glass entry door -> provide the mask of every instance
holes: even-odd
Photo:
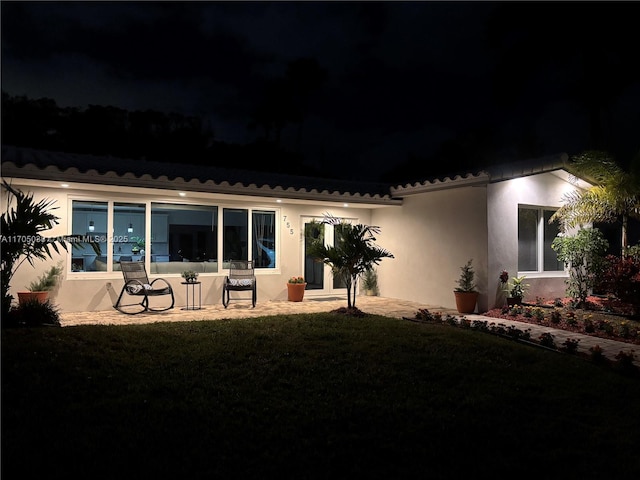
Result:
[[[316,260],[307,254],[307,251],[312,242],[318,240],[324,240],[324,244],[328,246],[336,245],[339,241],[340,226],[328,225],[321,223],[322,218],[303,217],[304,233],[304,276],[307,283],[306,291],[313,294],[327,294],[336,293],[342,294],[346,293],[346,288],[342,279],[333,276],[330,266]]]

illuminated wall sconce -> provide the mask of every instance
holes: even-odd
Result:
[[[93,232],[95,229],[95,224],[93,220],[92,219],[89,223],[88,228],[90,232]]]
[[[128,233],[133,233],[133,226],[131,222],[128,226],[128,230],[127,228]]]

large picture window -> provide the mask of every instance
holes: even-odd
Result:
[[[160,273],[175,273],[167,262],[182,262],[182,270],[193,270],[199,273],[209,273],[218,271],[218,230],[217,207],[212,206],[182,205],[151,203],[151,270]]]
[[[120,271],[120,261],[144,261],[150,274],[180,274],[186,270],[193,270],[199,273],[214,273],[228,267],[228,260],[255,260],[255,268],[276,268],[276,211],[239,208],[222,208],[222,216],[218,206],[173,204],[156,202],[146,203],[81,200],[72,200],[71,206],[72,212],[71,233],[85,237],[91,235],[100,246],[101,254],[97,256],[89,244],[73,251],[71,267],[73,272],[109,272]]]
[[[564,265],[558,260],[556,252],[550,246],[559,232],[559,226],[557,222],[549,223],[549,219],[555,212],[555,210],[535,207],[519,206],[518,211],[518,272],[552,272],[563,271]]]

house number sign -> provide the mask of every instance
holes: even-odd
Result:
[[[283,221],[285,224],[286,229],[288,230],[290,235],[292,235],[294,234],[294,230],[291,226],[290,220],[289,222],[287,219],[287,215],[283,216]]]

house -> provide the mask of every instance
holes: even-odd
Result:
[[[305,238],[322,236],[327,244],[334,242],[332,226],[317,224],[327,213],[349,222],[380,226],[377,244],[393,253],[395,258],[383,260],[378,269],[380,295],[455,308],[453,292],[463,264],[473,258],[480,295],[477,308],[480,313],[502,302],[498,277],[502,270],[527,277],[530,298],[564,296],[566,273],[549,246],[558,229],[547,221],[567,191],[588,186],[569,173],[567,154],[481,169],[460,176],[433,178],[412,184],[389,185],[292,176],[209,167],[43,151],[9,146],[2,146],[2,178],[21,190],[34,192],[35,199],[47,198],[55,201],[60,222],[48,235],[79,234],[100,242],[101,256],[87,247],[61,253],[67,269],[54,301],[64,311],[94,311],[112,309],[123,282],[118,262],[123,259],[143,260],[151,277],[163,277],[173,284],[178,304],[184,302],[181,271],[196,270],[202,283],[202,304],[221,303],[222,284],[230,259],[255,259],[259,300],[286,299],[286,279],[303,274],[308,284],[305,298],[347,293],[333,278],[328,267],[307,257]],[[12,279],[13,294],[47,268],[45,262],[34,269],[23,265]]]

